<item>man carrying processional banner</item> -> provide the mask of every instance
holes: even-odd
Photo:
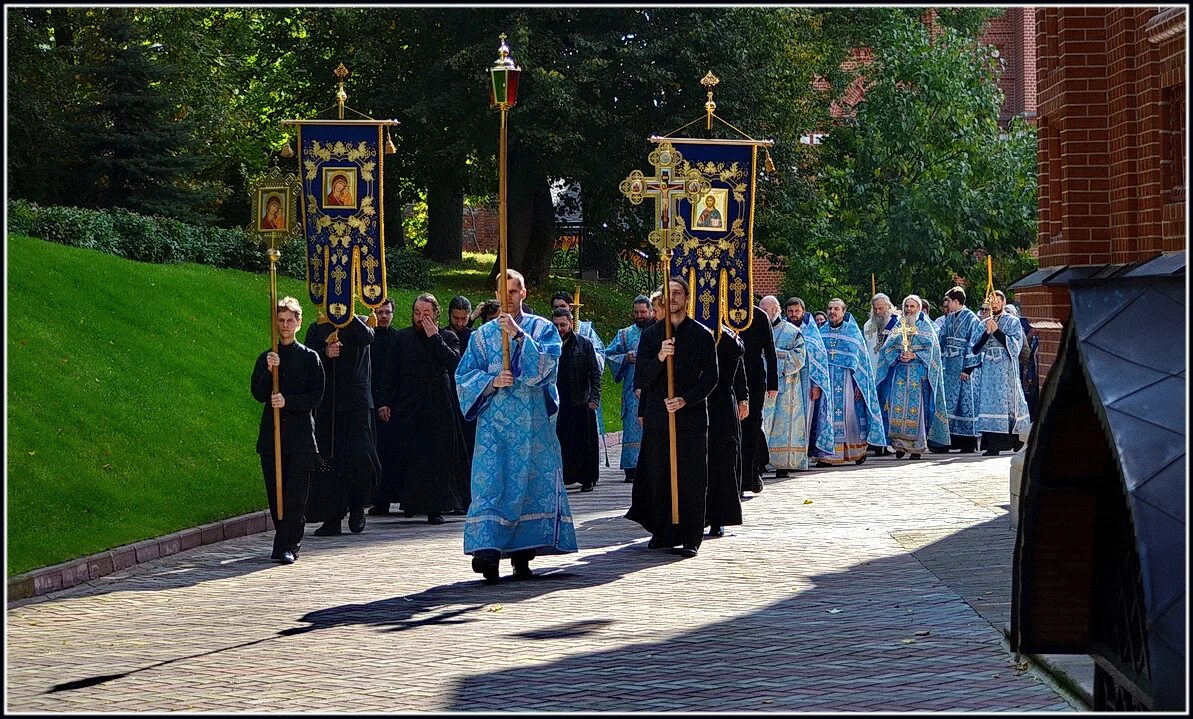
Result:
[[[706,399],[717,383],[715,343],[723,324],[736,332],[748,328],[753,319],[751,275],[753,223],[759,148],[773,144],[770,140],[655,137],[649,139],[658,146],[648,156],[656,171],[650,177],[635,169],[619,186],[632,204],[654,199],[655,230],[650,239],[663,259],[664,301],[668,303],[668,317],[643,332],[634,384],[642,391],[643,438],[631,508],[626,516],[642,524],[653,535],[650,547],[662,548],[681,544],[680,555],[696,556],[704,519],[696,516],[708,486],[708,456],[726,450],[718,445],[723,437],[710,437]],[[708,90],[706,129],[711,129],[714,116],[711,87],[720,82],[710,72],[702,81]]]
[[[354,313],[356,299],[375,311],[386,299],[382,186],[384,154],[394,152],[392,141],[386,143],[386,131],[395,121],[366,119],[345,120],[344,78],[348,73],[342,63],[334,72],[339,79],[338,119],[285,121],[297,129],[299,177],[303,192],[300,213],[306,241],[308,295],[318,310],[317,320],[308,326],[303,343],[320,354],[326,375],[326,390],[316,414],[316,432],[319,454],[312,480],[306,520],[323,524],[313,533],[317,536],[340,535],[342,519],[347,515],[351,532],[360,534],[365,528],[364,506],[370,501],[381,471],[375,440],[371,345],[375,336],[376,319]]]

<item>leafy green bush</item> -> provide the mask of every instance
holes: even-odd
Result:
[[[37,215],[38,206],[21,199],[8,202],[7,231],[11,233],[30,234]]]
[[[116,255],[115,230],[111,215],[104,212],[71,207],[49,206],[38,209],[31,230],[33,235],[56,243],[96,250]]]
[[[386,260],[387,286],[420,290],[424,290],[431,286],[431,271],[433,263],[419,253],[408,250],[391,249],[386,251]]]

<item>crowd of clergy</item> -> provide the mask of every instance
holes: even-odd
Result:
[[[303,310],[295,298],[280,299],[277,309],[278,350],[260,354],[251,379],[252,394],[264,405],[257,444],[275,530],[272,558],[284,564],[296,562],[307,523],[319,523],[314,536],[331,536],[365,531],[366,517],[399,513],[442,525],[445,515],[464,515],[464,552],[488,584],[499,582],[499,560],[510,558],[515,580],[533,577],[529,564],[536,556],[578,551],[566,486],[592,493],[598,481],[602,453],[609,466],[601,408],[602,375],[607,366],[621,391],[620,471],[633,486],[627,517],[651,534],[647,547],[695,557],[704,538],[724,537],[725,527],[743,524],[742,493],[761,493],[766,472],[781,480],[796,471],[864,463],[869,455],[918,460],[926,453],[1017,451],[1034,415],[1036,334],[997,291],[974,313],[963,288],[950,288],[934,321],[923,299],[911,294],[896,308],[885,294],[875,294],[861,327],[841,299],[831,299],[823,312],[812,312],[800,298],[762,297],[746,330],[710,329],[688,316],[690,287],[680,278],[631,304],[629,325],[615,330],[607,347],[590,321],[576,322],[574,297],[557,292],[548,318],[530,312],[523,276],[509,270],[506,297],[476,305],[460,295],[449,301],[445,326],[437,297],[423,293],[412,302],[409,325],[394,327],[394,302],[386,299],[370,317],[356,316],[345,328],[314,320],[298,342]],[[282,501],[279,513],[275,478],[274,407],[281,421]]]

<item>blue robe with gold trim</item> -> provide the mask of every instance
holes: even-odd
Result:
[[[966,307],[944,317],[940,327],[941,352],[944,376],[946,408],[950,434],[960,437],[979,437],[981,432],[976,429],[977,407],[977,375],[972,373],[969,380],[960,380],[960,374],[967,368],[978,368],[982,359],[971,351],[984,332],[983,325],[974,312]]]
[[[502,369],[502,332],[499,322],[487,322],[474,331],[456,371],[457,393],[465,418],[477,420],[476,440],[471,479],[472,498],[464,530],[464,553],[473,554],[479,550],[498,550],[504,557],[521,550],[534,549],[538,555],[577,552],[577,541],[562,476],[561,449],[549,417],[558,411],[557,374],[562,345],[558,331],[550,321],[533,315],[524,315],[517,321],[526,334],[521,341],[511,341],[511,371],[516,379],[513,386],[494,390],[492,383]]]
[[[625,357],[628,352],[637,352],[642,330],[635,324],[618,331],[611,343],[604,352],[615,381],[622,384],[621,396],[622,444],[620,466],[622,470],[637,468],[642,436],[642,427],[638,421],[638,399],[634,393],[634,379],[636,364],[627,362]]]
[[[831,376],[834,437],[834,449],[831,455],[816,456],[818,460],[830,464],[842,464],[864,458],[869,444],[886,447],[887,443],[873,377],[873,365],[862,333],[851,313],[845,312],[843,322],[835,329],[829,322],[819,328],[827,354]],[[860,390],[861,399],[854,399],[854,388]]]
[[[928,450],[928,440],[947,447],[950,442],[940,347],[934,327],[921,311],[915,322],[916,334],[910,338],[910,350],[916,358],[906,363],[899,359],[902,349],[902,337],[894,332],[889,335],[876,360],[876,370],[879,380],[876,390],[881,407],[888,444],[898,450],[919,454]]]
[[[980,432],[1017,434],[1030,428],[1030,416],[1020,379],[1018,356],[1023,344],[1023,331],[1019,319],[1003,311],[997,318],[997,323],[1005,338],[1006,346],[994,336],[985,336],[984,322],[982,331],[985,341],[980,351],[982,362],[980,369],[976,376],[976,386],[978,414],[976,429]]]
[[[809,438],[816,437],[818,448],[827,454],[833,450],[830,399],[831,395],[828,385],[828,369],[823,358],[809,351],[811,342],[802,325],[781,321],[772,325],[779,378],[779,388],[777,397],[766,399],[763,411],[763,429],[766,435],[771,464],[777,469],[807,469]],[[822,389],[820,399],[814,403],[810,400],[810,388],[814,384]],[[813,423],[818,431],[811,432]]]

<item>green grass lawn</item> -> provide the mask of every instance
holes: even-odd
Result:
[[[8,509],[7,514],[8,576],[156,536],[266,507],[260,465],[254,447],[261,407],[249,394],[249,378],[255,358],[269,343],[268,276],[195,265],[151,265],[17,235],[8,235]],[[491,258],[472,256],[456,267],[437,268],[431,290],[444,305],[456,293],[474,300],[491,295],[486,277]],[[581,282],[584,318],[594,318],[605,341],[628,319],[630,296],[612,285]],[[604,412],[607,432],[620,429],[620,393],[606,371]],[[573,290],[576,281],[552,279],[529,297],[534,309],[543,314],[555,289]],[[279,293],[297,296],[303,304],[307,323],[313,313],[302,282],[279,277]],[[418,292],[394,290],[398,325]]]

